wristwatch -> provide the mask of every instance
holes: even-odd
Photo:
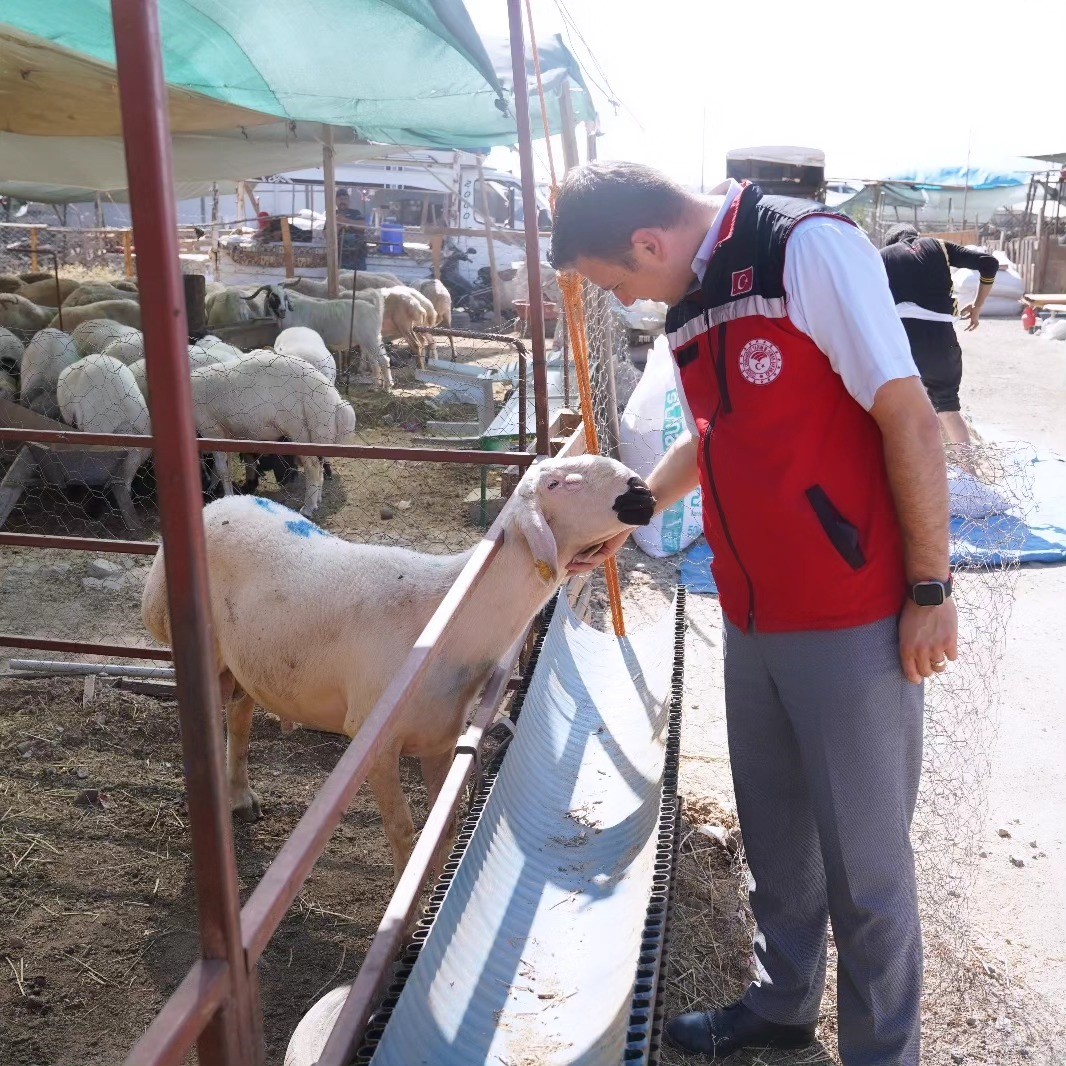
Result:
[[[943,605],[952,594],[953,582],[953,577],[950,573],[946,581],[933,580],[917,582],[911,586],[910,597],[916,605],[923,607]]]

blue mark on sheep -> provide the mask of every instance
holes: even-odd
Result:
[[[271,501],[257,496],[253,498],[255,504],[264,510],[270,513],[275,513],[279,508]]]
[[[329,536],[326,532],[310,521],[306,519],[289,520],[285,523],[288,530],[298,536],[305,538],[309,538],[313,534],[321,536]]]

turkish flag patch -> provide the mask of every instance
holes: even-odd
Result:
[[[750,293],[753,287],[753,267],[749,267],[742,270],[733,272],[732,277],[731,297],[741,296]]]

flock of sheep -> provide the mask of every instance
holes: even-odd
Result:
[[[405,286],[390,275],[342,273],[342,298],[323,299],[325,283],[303,279],[246,292],[209,282],[206,309],[209,329],[272,316],[282,328],[272,348],[246,353],[210,334],[187,347],[197,432],[203,438],[250,439],[331,445],[353,443],[356,420],[353,408],[336,390],[337,354],[357,345],[379,388],[394,387],[385,340],[403,338],[424,367],[426,350],[436,342],[419,329],[450,323],[450,296],[440,281],[426,281],[419,290]],[[81,283],[37,275],[0,275],[0,395],[40,414],[92,433],[147,434],[151,431],[144,346],[136,284],[129,281]],[[311,516],[321,503],[324,469],[320,458],[302,455],[298,460],[305,476],[303,514]],[[227,453],[214,452],[214,480],[229,496],[233,489]],[[150,453],[133,449],[119,476],[129,484]],[[255,483],[255,463],[247,459],[249,482]]]

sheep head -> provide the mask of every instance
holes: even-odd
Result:
[[[538,574],[546,584],[553,585],[561,579],[566,567],[577,555],[599,545],[627,528],[648,524],[652,518],[655,501],[644,482],[629,468],[609,457],[585,455],[541,462],[528,472],[517,489],[514,510],[514,525],[527,542]]]

